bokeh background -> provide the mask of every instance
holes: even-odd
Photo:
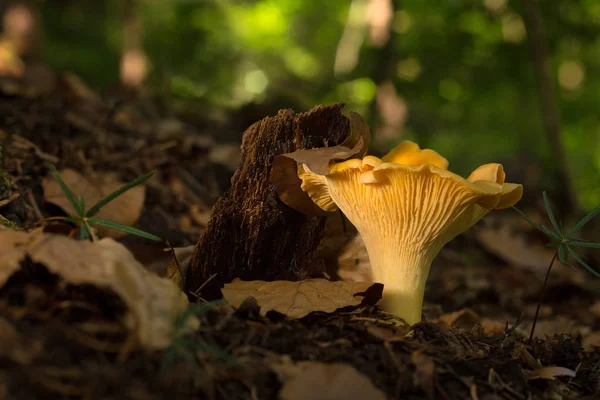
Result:
[[[3,32],[0,44],[0,74],[24,74],[26,64],[43,63],[56,70],[71,71],[104,96],[116,98],[126,92],[148,97],[211,133],[218,141],[239,142],[243,130],[251,123],[284,107],[303,112],[317,104],[346,103],[346,110],[359,112],[369,123],[375,136],[374,153],[383,152],[403,139],[413,139],[423,147],[434,148],[450,160],[450,169],[465,175],[481,163],[503,162],[511,181],[525,183],[530,191],[550,190],[562,211],[572,209],[589,210],[600,204],[600,1],[594,0],[136,0],[1,1]]]

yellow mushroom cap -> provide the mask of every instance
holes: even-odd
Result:
[[[303,164],[299,169],[299,176],[302,180],[302,188],[317,205],[326,211],[334,211],[339,207],[355,226],[363,238],[370,258],[374,280],[384,284],[383,307],[412,323],[420,321],[425,283],[432,260],[447,242],[473,225],[489,211],[512,206],[522,198],[522,185],[505,183],[505,174],[500,164],[487,164],[478,168],[466,179],[447,170],[448,163],[446,159],[430,149],[421,150],[416,143],[406,141],[401,143],[383,158],[368,156],[331,165],[327,175],[315,175]]]

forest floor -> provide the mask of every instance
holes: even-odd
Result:
[[[248,301],[236,310],[221,301],[194,307],[192,316],[200,320],[199,328],[175,338],[163,349],[149,349],[136,342],[122,321],[127,305],[116,293],[93,285],[67,284],[40,262],[25,256],[16,272],[6,275],[6,265],[0,262],[0,399],[272,399],[470,399],[474,400],[593,399],[600,390],[600,284],[582,272],[556,266],[550,278],[533,342],[527,340],[545,269],[553,253],[543,246],[543,239],[509,212],[486,220],[448,245],[434,263],[427,285],[423,321],[409,328],[374,306],[363,303],[329,312],[313,312],[303,318],[289,318],[277,312],[262,313],[256,304]],[[48,162],[64,173],[68,168],[96,183],[108,178],[126,182],[150,170],[156,171],[137,200],[132,197],[128,208],[108,210],[111,219],[136,222],[135,226],[162,238],[178,249],[195,244],[209,219],[211,206],[226,188],[239,159],[239,143],[222,143],[148,101],[138,100],[109,104],[72,75],[56,76],[53,85],[41,87],[14,81],[0,81],[0,138],[3,166],[0,172],[0,217],[5,235],[9,227],[61,235],[72,233],[72,226],[63,223],[35,225],[39,220],[65,215],[65,209],[48,195]],[[115,235],[150,271],[166,277],[171,256],[162,245],[129,236]],[[350,249],[352,264],[365,263],[365,250]],[[0,261],[11,258],[0,254]]]

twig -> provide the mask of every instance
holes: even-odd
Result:
[[[552,267],[558,255],[558,251],[556,251],[548,267],[542,288],[541,288],[537,305],[536,312],[534,317],[532,326],[529,339],[528,341],[530,345],[532,341],[539,313],[542,301],[545,294],[546,287]]]

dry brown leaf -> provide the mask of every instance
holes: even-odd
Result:
[[[270,180],[277,192],[279,199],[285,204],[291,208],[304,214],[312,216],[325,216],[329,213],[322,209],[311,200],[307,193],[301,189],[301,180],[298,176],[298,169],[296,161],[283,155],[279,155],[274,158],[270,176]]]
[[[563,367],[553,366],[555,367],[543,367],[535,370],[530,373],[527,378],[529,380],[540,379],[555,380],[556,377],[560,376],[564,376],[575,377],[577,373],[573,370]]]
[[[425,354],[420,351],[416,351],[411,354],[411,362],[415,367],[415,372],[413,376],[413,382],[415,386],[420,387],[430,400],[434,398],[434,379],[435,365],[432,357]]]
[[[0,318],[0,347],[0,357],[5,357],[21,365],[29,365],[34,359],[43,349],[42,343],[38,340],[34,341],[29,340],[22,337],[12,324],[7,320],[1,317]]]
[[[236,278],[230,283],[225,285],[221,291],[224,297],[234,308],[238,308],[247,297],[255,297],[261,308],[261,314],[265,315],[268,311],[275,311],[285,315],[290,319],[301,318],[312,312],[320,311],[325,312],[333,312],[340,308],[360,305],[363,301],[373,304],[381,298],[383,285],[370,282],[334,282],[323,279],[312,279],[295,282],[287,281],[276,281],[272,282],[258,281],[252,281],[246,282]]]
[[[479,241],[487,250],[501,258],[509,264],[539,271],[545,271],[553,255],[553,250],[545,246],[545,243],[529,242],[527,236],[527,232],[520,232],[519,228],[523,222],[519,216],[508,217],[504,215],[501,217],[487,216],[486,219],[490,227],[480,226],[476,229],[476,237]],[[494,225],[498,225],[500,228],[493,228]]]
[[[356,155],[357,158],[363,158],[366,154],[371,143],[371,136],[369,126],[359,114],[354,112],[349,112],[348,117],[350,121],[350,136],[340,145],[349,148],[354,148],[362,140],[362,147]]]
[[[588,351],[596,350],[596,349],[600,348],[600,331],[593,331],[583,336],[582,343],[583,348]]]
[[[93,178],[86,177],[71,169],[65,169],[58,172],[66,184],[76,196],[82,195],[87,209],[91,207],[111,193],[125,184],[109,174],[95,174]],[[119,223],[128,226],[134,226],[142,211],[145,198],[145,188],[142,184],[127,191],[103,207],[96,217]],[[55,178],[51,176],[44,179],[43,186],[45,200],[60,207],[71,216],[78,215],[67,198]],[[105,227],[95,226],[101,235],[116,238],[127,235],[123,232]]]
[[[327,147],[312,149],[304,149],[281,155],[292,159],[298,164],[305,164],[311,172],[320,175],[327,175],[329,172],[329,166],[331,162],[346,160],[358,154],[364,146],[364,138],[359,138],[358,142],[352,149],[341,145],[331,147]]]
[[[434,321],[449,328],[454,328],[466,331],[471,331],[476,325],[480,325],[485,335],[490,335],[503,334],[506,329],[506,322],[496,320],[482,317],[470,309],[462,309],[451,313],[444,314]]]
[[[290,153],[285,153],[274,158],[270,176],[270,180],[282,202],[292,208],[307,215],[324,216],[328,214],[315,204],[301,188],[301,181],[298,175],[298,164],[302,163],[307,165],[310,170],[316,174],[325,175],[329,172],[330,162],[347,160],[352,157],[363,157],[366,153],[371,140],[369,127],[358,113],[349,112],[350,124],[350,133],[342,145],[310,149],[303,149]]]
[[[284,383],[279,393],[279,398],[283,400],[336,400],[340,399],[351,400],[383,400],[387,398],[384,392],[379,389],[365,376],[349,365],[341,363],[327,364],[309,361],[303,361],[296,364],[277,364],[272,367]]]
[[[481,322],[482,318],[478,314],[473,311],[469,309],[462,309],[457,311],[445,314],[441,316],[434,322],[439,323],[449,328],[459,328],[469,330],[475,325]]]
[[[183,291],[185,284],[185,278],[191,260],[195,251],[196,245],[186,246],[188,247],[176,248],[174,249],[176,260],[174,257],[167,266],[167,277],[180,287]]]
[[[33,262],[43,264],[50,272],[58,275],[65,281],[73,285],[88,284],[114,292],[124,302],[129,312],[124,321],[130,329],[136,331],[141,344],[154,349],[163,348],[170,344],[172,333],[172,321],[178,315],[186,311],[188,304],[187,298],[173,282],[166,278],[161,278],[145,269],[124,246],[108,238],[96,242],[78,241],[64,236],[8,231],[1,231],[0,236],[0,289],[20,267],[21,262],[28,256]],[[190,327],[197,324],[197,320],[190,319]]]
[[[541,338],[550,337],[556,334],[570,334],[575,337],[581,333],[581,328],[575,320],[560,315],[549,319],[537,320],[534,337]],[[522,328],[528,332],[531,328],[531,322],[523,324]]]

